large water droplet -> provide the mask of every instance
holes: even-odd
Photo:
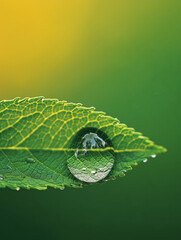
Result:
[[[78,179],[84,182],[92,183],[97,182],[105,178],[110,172],[113,166],[114,162],[114,151],[105,148],[113,146],[107,135],[101,131],[97,129],[90,128],[86,128],[79,131],[72,141],[72,146],[71,148],[75,150],[68,160],[68,167],[71,173]]]

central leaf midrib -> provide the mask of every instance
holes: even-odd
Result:
[[[75,152],[77,150],[77,148],[36,148],[20,147],[0,147],[0,150],[19,150],[36,151],[67,151],[72,152],[70,151]],[[117,153],[126,152],[150,152],[150,150],[148,149],[128,149],[116,150],[112,147],[106,147],[108,148],[100,149],[86,149],[87,151],[96,152],[102,152],[111,150]],[[78,149],[80,151],[80,152],[85,151],[85,149]]]

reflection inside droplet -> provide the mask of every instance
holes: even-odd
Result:
[[[84,157],[81,153],[76,160],[74,155],[70,158],[68,160],[68,167],[71,173],[78,179],[82,181],[90,183],[97,182],[105,178],[110,172],[113,166],[114,162],[114,157],[110,150],[106,150],[100,153],[100,152],[95,151],[91,150],[93,151],[88,151]]]

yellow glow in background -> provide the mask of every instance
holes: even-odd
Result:
[[[120,74],[119,70],[129,68],[130,71],[135,65],[143,62],[143,58],[147,60],[153,58],[152,51],[156,51],[157,55],[165,51],[170,51],[167,47],[167,39],[171,39],[172,31],[168,36],[168,30],[173,21],[178,17],[178,8],[170,1],[156,1],[158,0],[147,1],[139,0],[121,1],[73,0],[64,1],[62,0],[0,0],[0,59],[1,99],[18,96],[26,96],[41,95],[62,97],[66,97],[66,93],[74,92],[79,89],[84,90],[88,84],[97,82],[97,77],[100,81],[109,82],[111,77],[105,79],[111,70]],[[120,76],[118,84],[124,84],[125,76]]]
[[[25,85],[33,89],[35,84],[39,87],[44,83],[44,79],[54,71],[58,65],[60,70],[70,62],[75,50],[76,46],[80,44],[79,40],[82,30],[79,25],[82,25],[81,21],[86,22],[86,13],[89,6],[78,2],[73,4],[69,1],[34,1],[1,1],[0,6],[1,38],[0,42],[1,50],[1,56],[0,60],[1,70],[1,78],[3,87],[10,86],[20,88]],[[77,12],[80,6],[82,10],[81,14]]]

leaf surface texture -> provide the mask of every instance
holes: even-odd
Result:
[[[128,128],[125,124],[121,124],[119,120],[105,115],[105,113],[96,111],[94,107],[88,108],[84,107],[80,104],[69,103],[65,101],[60,101],[56,99],[45,99],[42,97],[17,99],[5,100],[0,102],[0,187],[8,187],[12,189],[26,188],[45,189],[49,186],[62,189],[66,186],[73,187],[79,187],[90,184],[82,176],[95,182],[113,179],[118,176],[124,176],[125,172],[144,159],[165,151],[167,150],[160,146],[156,145],[146,137],[143,136],[132,128]],[[83,136],[88,133],[94,133],[100,138],[96,139],[97,147],[87,148],[86,153],[82,143]],[[103,147],[99,139],[104,139],[106,145]],[[79,153],[76,157],[76,151]],[[99,176],[103,176],[99,180]]]

